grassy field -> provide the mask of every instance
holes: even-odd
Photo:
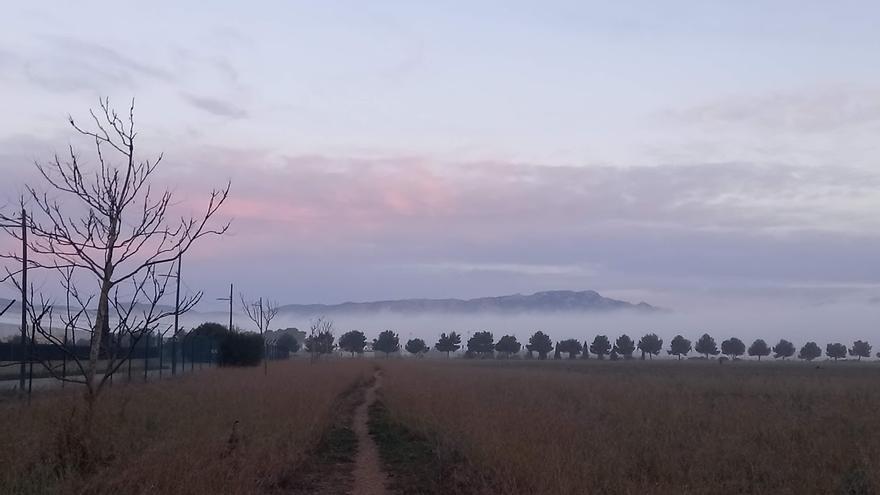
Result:
[[[368,359],[334,359],[310,364],[304,361],[273,362],[266,377],[261,369],[213,369],[165,381],[114,386],[100,402],[92,436],[82,434],[83,405],[73,390],[38,393],[30,406],[16,399],[0,402],[0,433],[7,447],[0,452],[0,493],[330,494],[350,492],[357,484],[355,458],[361,447],[353,431],[353,412],[379,366],[379,401],[369,407],[369,429],[378,450],[390,494],[539,493],[543,494],[746,493],[878,493],[880,486],[880,366],[876,363],[789,363],[645,362]]]
[[[382,399],[394,424],[429,443],[437,462],[454,458],[451,468],[432,472],[459,478],[456,483],[478,493],[701,493],[878,493],[880,482],[880,366],[824,363],[820,366],[792,363],[606,362],[401,361],[389,360],[381,364],[385,375]]]
[[[352,360],[320,363],[292,362],[271,363],[267,378],[260,369],[214,369],[168,381],[112,387],[96,411],[96,428],[90,445],[85,445],[79,426],[83,408],[78,395],[71,391],[46,393],[35,397],[30,407],[15,399],[0,404],[0,413],[6,420],[0,424],[4,447],[0,452],[0,493],[158,493],[189,494],[218,493],[280,493],[296,478],[308,452],[316,446],[335,418],[340,398],[363,382],[372,372],[372,366],[368,362]]]

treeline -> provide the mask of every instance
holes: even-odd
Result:
[[[212,322],[205,322],[184,335],[184,339],[202,339],[211,342],[215,351],[217,364],[221,366],[254,366],[260,363],[264,358],[273,359],[287,359],[290,353],[296,353],[299,349],[299,345],[296,339],[290,334],[282,333],[271,341],[267,341],[262,335],[256,333],[243,331],[235,328],[231,330],[224,325]]]
[[[719,356],[724,360],[738,360],[746,356],[760,359],[771,356],[775,359],[797,358],[808,362],[823,356],[823,349],[814,341],[807,342],[799,349],[790,341],[781,338],[773,347],[762,339],[756,339],[748,346],[741,339],[734,337],[723,340],[719,346],[711,335],[703,334],[694,342],[678,334],[664,347],[664,340],[654,333],[648,333],[636,341],[624,333],[613,341],[606,335],[596,335],[592,341],[573,339],[553,341],[550,336],[541,331],[534,332],[525,344],[519,342],[515,335],[503,335],[497,341],[491,331],[475,332],[462,346],[462,336],[456,332],[442,333],[432,348],[448,355],[464,348],[466,358],[507,358],[518,356],[528,359],[548,359],[551,355],[555,359],[633,359],[636,355],[641,359],[652,359],[663,352],[680,360],[692,353],[703,359]],[[321,332],[306,338],[305,349],[309,353],[330,354],[337,349],[355,355],[370,350],[387,354],[401,352],[399,335],[391,330],[382,331],[370,344],[363,332],[355,330],[342,334],[337,343],[331,331]],[[825,357],[836,360],[849,356],[859,360],[871,357],[872,346],[866,341],[858,340],[848,347],[842,343],[828,343],[824,350]],[[417,356],[425,355],[431,348],[422,338],[412,338],[402,347],[407,353]]]

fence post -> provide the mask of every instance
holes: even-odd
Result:
[[[61,385],[63,389],[66,385],[66,381],[64,380],[66,377],[67,362],[68,340],[68,329],[66,324],[65,326],[64,333],[62,358],[63,360],[62,367],[62,380]]]
[[[149,357],[149,349],[150,337],[151,333],[149,331],[146,335],[146,340],[144,344],[144,382],[148,381]]]

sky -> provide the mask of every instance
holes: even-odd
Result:
[[[416,297],[471,297],[557,289],[594,289],[606,295],[674,308],[739,307],[743,312],[775,300],[807,315],[817,307],[859,315],[867,332],[880,309],[880,186],[880,39],[878,2],[858,1],[401,2],[213,2],[209,10],[201,2],[85,2],[6,2],[0,45],[0,204],[14,204],[24,182],[39,184],[33,165],[72,145],[94,160],[91,147],[68,128],[68,114],[82,122],[102,96],[124,109],[135,97],[140,156],[165,155],[156,183],[171,188],[182,212],[203,205],[211,189],[231,181],[232,191],[220,215],[233,223],[226,237],[201,242],[184,261],[185,286],[221,297],[231,281],[247,294],[264,295],[288,304]]]

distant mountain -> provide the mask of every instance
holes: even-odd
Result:
[[[506,313],[529,312],[584,311],[599,311],[626,310],[644,312],[656,311],[660,309],[644,302],[636,304],[604,297],[592,290],[578,291],[557,290],[540,292],[529,295],[519,294],[471,299],[409,299],[366,302],[348,302],[330,305],[324,304],[292,304],[281,306],[278,311],[287,314],[303,314],[307,315],[322,314],[395,312],[400,313],[460,313],[493,312]]]

